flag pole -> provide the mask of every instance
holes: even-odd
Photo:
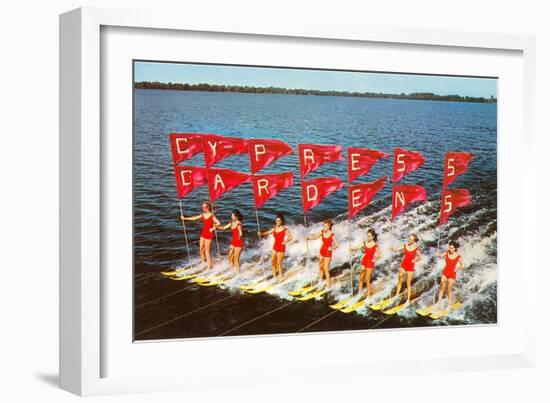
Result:
[[[190,267],[191,265],[190,251],[187,233],[186,228],[183,211],[181,199],[178,199],[179,204],[180,214],[182,218],[182,223],[187,252],[189,264]]]
[[[258,263],[261,267],[263,272],[264,279],[266,276],[265,270],[265,266],[263,263],[263,256],[260,247],[261,242],[260,227],[259,220],[258,209],[255,207],[256,222],[257,226],[259,243],[260,257],[260,259]]]
[[[214,203],[210,194],[210,184],[211,186],[209,179],[209,168],[208,163],[206,159],[206,149],[204,141],[204,137],[201,137],[201,139],[203,147],[203,151],[205,163],[205,167],[209,191],[209,197],[212,209],[211,214],[215,217],[214,213],[215,209],[215,207]],[[220,252],[218,236],[215,224],[214,225],[214,230],[215,236],[218,255],[219,258],[221,256]]]

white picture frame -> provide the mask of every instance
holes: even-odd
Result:
[[[535,44],[534,37],[515,35],[349,25],[312,20],[285,24],[267,21],[242,21],[237,18],[200,20],[192,16],[160,11],[81,8],[61,15],[60,20],[60,384],[63,389],[81,395],[88,395],[169,390],[227,385],[231,381],[242,386],[270,382],[271,371],[278,371],[277,377],[290,381],[298,376],[319,379],[319,375],[311,372],[291,361],[282,375],[276,367],[244,377],[238,377],[244,365],[230,373],[222,366],[215,374],[197,366],[191,374],[185,363],[171,376],[158,376],[117,373],[111,376],[104,366],[116,345],[110,342],[104,328],[109,322],[105,318],[113,314],[109,307],[102,269],[107,248],[102,231],[107,219],[101,210],[108,190],[107,178],[114,174],[105,168],[107,141],[102,141],[101,134],[105,129],[103,120],[108,112],[102,109],[102,67],[102,30],[108,27],[252,36],[257,40],[331,40],[335,43],[376,43],[379,47],[394,45],[443,49],[468,49],[480,54],[493,51],[514,51],[521,60],[523,97],[518,101],[522,106],[521,135],[517,140],[521,146],[521,158],[514,174],[523,179],[518,214],[520,245],[522,260],[505,264],[515,264],[525,277],[536,278],[535,254],[529,253],[527,234],[535,232],[536,219],[535,210],[536,174],[534,153]],[[357,357],[352,361],[342,358],[324,364],[333,373],[361,373],[364,378],[383,369],[389,373],[396,369],[416,371],[448,371],[533,366],[535,361],[534,331],[534,313],[526,312],[521,323],[505,324],[514,328],[516,338],[521,333],[521,342],[509,351],[487,354],[477,353],[472,356],[404,356],[400,359],[391,357],[373,362],[363,357]],[[275,351],[283,339],[295,349],[306,349],[307,335],[296,338],[272,337],[262,339],[262,343],[270,343]],[[221,341],[195,341],[186,341],[180,349],[202,349],[206,343],[221,343]],[[518,292],[526,305],[533,306],[536,296],[533,289]],[[255,349],[254,338],[231,341],[233,347]],[[450,329],[444,331],[465,333],[468,329]],[[356,336],[349,336],[350,343],[356,342]],[[506,163],[499,158],[499,170]],[[499,298],[507,298],[499,289]],[[219,355],[213,355],[208,359],[216,360]]]

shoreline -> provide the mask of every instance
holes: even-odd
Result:
[[[497,104],[497,98],[472,97],[455,95],[438,95],[430,93],[393,94],[387,93],[374,93],[366,92],[362,93],[342,91],[328,91],[297,89],[291,89],[275,87],[250,87],[201,84],[192,84],[172,83],[150,82],[143,81],[134,83],[134,89],[170,90],[177,91],[206,92],[237,93],[260,94],[287,95],[324,96],[338,96],[354,98],[389,99],[418,100],[429,101],[478,103]]]

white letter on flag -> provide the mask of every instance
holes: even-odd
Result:
[[[188,183],[185,179],[185,174],[187,174],[191,173],[191,170],[183,170],[182,169],[181,174],[182,185],[189,185],[191,184],[190,180]]]
[[[317,199],[318,193],[317,187],[314,185],[308,185],[306,189],[307,199],[308,202],[310,202]],[[313,189],[314,191],[314,195],[312,198],[311,192],[310,194],[310,189]]]
[[[176,144],[177,152],[180,154],[189,153],[189,149],[186,147],[183,151],[180,146],[180,142],[184,142],[187,143],[189,139],[185,138],[177,138],[176,140]]]
[[[314,163],[314,154],[312,150],[310,149],[304,149],[303,154],[304,159],[304,163],[307,163],[308,159],[309,161],[310,159],[311,163]]]
[[[256,144],[254,148],[255,154],[255,160],[258,161],[258,155],[263,154],[265,154],[265,146],[262,144]]]
[[[357,207],[360,206],[359,200],[361,191],[360,189],[356,189],[352,191],[352,205],[353,207]]]
[[[397,205],[398,198],[400,202],[403,207],[405,205],[405,201],[404,196],[402,192],[396,192],[395,195],[395,207],[399,207]]]
[[[214,189],[217,190],[217,186],[219,182],[225,190],[225,188],[226,188],[224,183],[219,174],[216,174],[215,179],[214,185]]]
[[[261,179],[257,181],[258,189],[258,194],[260,197],[262,193],[262,189],[264,189],[266,194],[270,193],[269,192],[268,189],[269,181],[266,179]]]
[[[352,164],[351,165],[351,169],[354,171],[359,169],[359,167],[357,165],[359,161],[355,158],[361,155],[360,154],[354,153],[355,154],[351,154],[351,160]]]
[[[216,152],[217,142],[214,142],[208,141],[208,143],[210,146],[212,150],[214,156],[216,156]]]

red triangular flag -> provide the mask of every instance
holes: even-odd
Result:
[[[254,175],[252,179],[253,181],[253,186],[255,206],[258,209],[269,199],[277,195],[280,191],[293,185],[293,172],[285,172],[281,173],[260,175]]]
[[[373,182],[369,183],[354,185],[350,185],[348,189],[349,218],[351,219],[371,202],[375,194],[377,193],[384,187],[387,177],[382,177]]]
[[[202,135],[198,133],[170,133],[170,139],[173,161],[175,165],[185,160],[190,158],[196,154],[202,152],[203,148]]]
[[[410,203],[418,201],[424,201],[427,199],[425,187],[418,185],[397,185],[393,187],[392,196],[392,219],[394,218],[406,209]]]
[[[302,178],[318,168],[322,165],[329,162],[335,162],[343,159],[342,154],[342,147],[337,145],[327,145],[305,144],[299,144],[298,147],[299,151],[300,171]]]
[[[205,166],[209,167],[222,160],[232,155],[241,154],[248,152],[248,145],[246,140],[240,138],[228,137],[213,134],[203,135],[204,146]]]
[[[454,213],[458,207],[463,207],[467,206],[471,204],[470,192],[466,189],[448,189],[443,192],[442,197],[440,213],[440,225],[444,224],[448,219]]]
[[[466,152],[447,152],[445,156],[444,178],[443,181],[443,189],[446,189],[451,183],[455,181],[457,177],[463,174],[467,171],[469,164],[474,155],[470,153]]]
[[[293,153],[293,148],[281,140],[271,139],[250,139],[248,140],[251,168],[251,172],[254,174],[280,158]]]
[[[245,182],[249,182],[252,177],[248,174],[227,169],[211,168],[207,170],[210,200],[213,202],[218,199],[221,195]]]
[[[393,174],[393,181],[395,182],[400,180],[406,175],[411,172],[420,167],[424,164],[425,160],[421,153],[417,152],[409,151],[405,149],[401,148],[395,148],[394,151]]]
[[[364,148],[348,147],[348,174],[349,182],[353,181],[359,177],[368,173],[373,165],[380,159],[389,157],[389,155],[381,151]]]
[[[323,199],[343,186],[343,182],[337,177],[323,177],[325,178],[320,178],[302,182],[302,194],[304,214],[306,214],[312,208],[320,204]]]
[[[205,168],[200,167],[188,166],[175,166],[174,171],[178,196],[181,199],[197,187],[201,186],[207,183],[207,179],[206,172]]]

